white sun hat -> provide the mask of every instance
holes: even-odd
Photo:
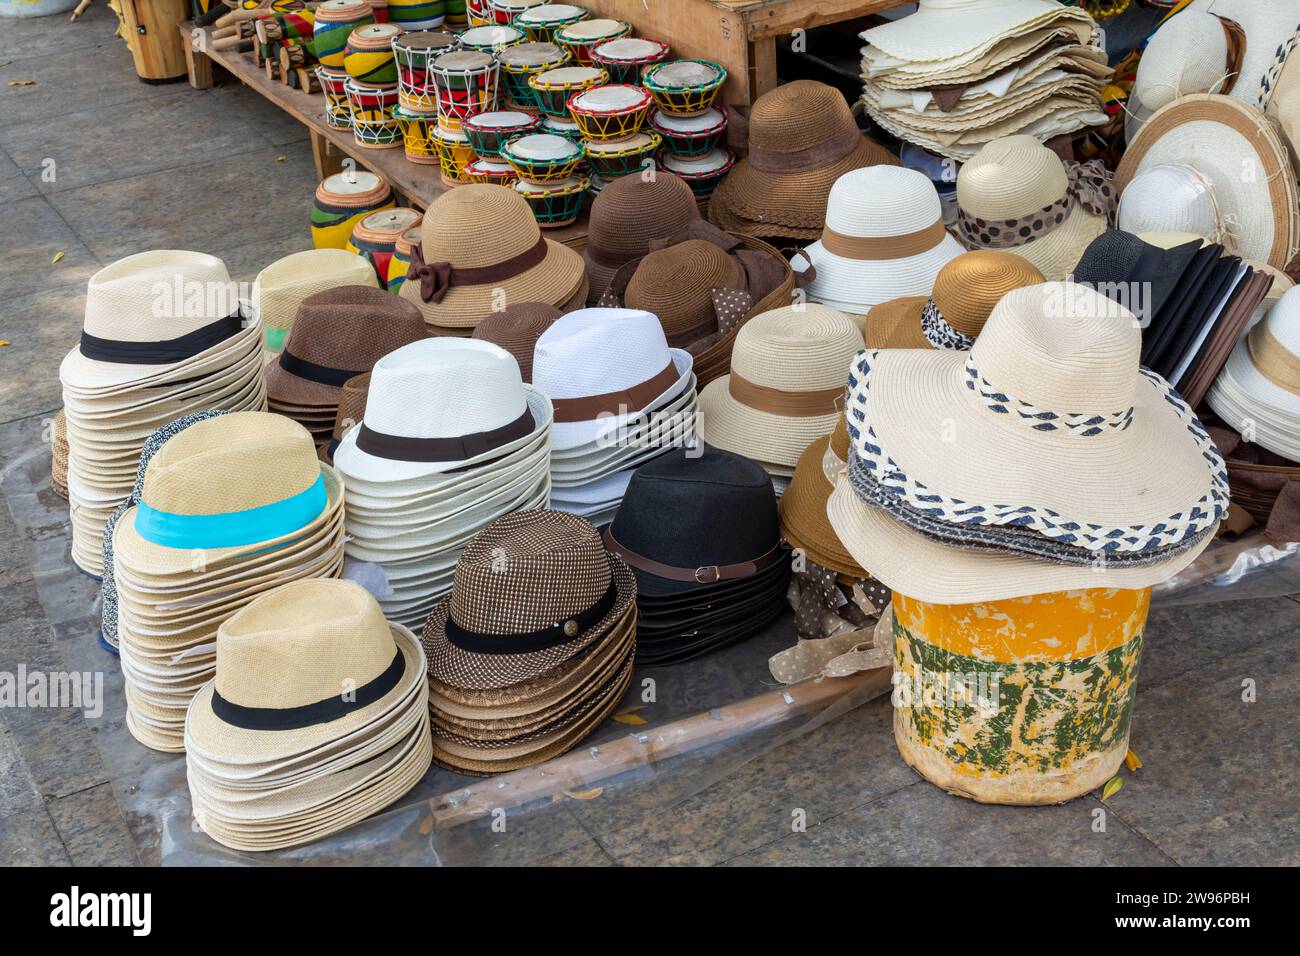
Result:
[[[909,61],[943,61],[969,54],[1005,37],[1025,32],[1061,19],[1089,17],[1084,11],[1065,7],[1053,0],[919,0],[917,12],[865,31],[859,36],[891,57]]]

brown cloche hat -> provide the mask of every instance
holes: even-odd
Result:
[[[670,347],[685,348],[719,331],[719,323],[713,297],[714,290],[735,289],[742,280],[741,267],[730,254],[711,242],[692,239],[646,255],[638,266],[623,295],[624,306],[650,312],[660,318]]]
[[[477,325],[471,337],[496,344],[514,356],[519,365],[522,379],[526,383],[531,383],[534,351],[536,343],[541,334],[563,314],[560,309],[546,303],[534,302],[523,302],[510,305],[498,312],[491,314]]]

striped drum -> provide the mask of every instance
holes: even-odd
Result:
[[[391,188],[386,181],[369,171],[351,171],[331,175],[321,182],[316,191],[311,210],[311,232],[313,244],[316,248],[346,248],[356,223],[372,212],[393,207],[395,203]]]
[[[406,231],[419,224],[422,217],[417,210],[406,208],[393,208],[369,214],[356,224],[347,246],[348,250],[359,254],[369,260],[375,269],[380,286],[386,286],[390,263],[398,241]]]
[[[953,793],[983,802],[1021,805],[1060,803],[1098,788],[1114,775],[1126,755],[1140,654],[1151,591],[1094,588],[973,604],[935,605],[894,593],[895,691],[894,727],[896,743],[905,761],[930,781]]]
[[[348,38],[345,49],[344,66],[346,71],[357,83],[368,86],[389,86],[397,83],[398,77],[392,42],[403,32],[400,27],[390,24],[370,24],[354,30]]]
[[[433,29],[442,25],[445,18],[445,0],[389,0],[388,11],[389,21],[407,31],[420,31]]]
[[[404,34],[393,41],[394,56],[397,67],[400,105],[408,111],[426,114],[437,114],[436,84],[430,70],[431,63],[441,54],[455,49],[458,41],[453,34],[440,31],[418,31]]]
[[[372,7],[366,0],[324,0],[316,9],[312,47],[313,52],[322,66],[341,70],[344,66],[344,56],[347,39],[354,29],[375,22]]]
[[[406,230],[398,239],[390,259],[386,277],[386,288],[390,293],[397,294],[405,280],[411,262],[413,249],[421,243],[421,229],[418,224]]]

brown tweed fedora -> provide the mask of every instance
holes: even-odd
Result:
[[[322,446],[319,455],[322,461],[332,465],[334,452],[345,433],[356,424],[362,422],[372,373],[367,372],[347,380],[341,388],[338,407],[331,439],[328,444]]]
[[[510,305],[498,312],[491,314],[476,326],[471,337],[496,344],[514,356],[519,365],[522,379],[526,383],[532,383],[533,354],[536,343],[541,334],[562,315],[561,310],[552,305],[539,302],[523,302]]]
[[[719,319],[713,296],[714,291],[735,289],[743,279],[740,266],[734,258],[715,244],[699,239],[692,239],[649,254],[638,265],[623,295],[624,306],[650,312],[660,318],[670,347],[685,348],[719,332]],[[742,317],[748,306],[747,302],[737,318]]]
[[[850,170],[873,165],[900,165],[899,159],[879,144],[863,136],[844,97],[833,87],[811,80],[795,80],[762,95],[754,102],[749,122],[748,154],[726,175],[710,199],[708,219],[729,232],[754,236],[778,236],[807,240],[818,239],[824,225],[828,195],[836,179]]]

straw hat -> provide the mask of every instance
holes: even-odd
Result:
[[[558,306],[574,298],[586,279],[582,260],[574,250],[544,237],[526,200],[513,190],[497,185],[471,184],[444,193],[428,207],[421,228],[421,241],[398,295],[415,304],[430,325],[468,331],[490,313],[514,301],[539,301]]]
[[[694,239],[648,254],[635,271],[624,294],[624,303],[628,308],[644,310],[657,316],[662,324],[670,347],[683,348],[720,331],[713,295],[714,290],[735,289],[742,280],[740,266],[728,253],[713,243]],[[743,317],[747,309],[741,309],[734,317],[737,322]]]
[[[980,250],[962,254],[949,261],[937,275],[931,295],[905,297],[875,306],[866,317],[866,341],[869,348],[918,348],[969,349],[997,302],[1012,289],[1038,284],[1044,281],[1042,274],[1026,260],[1014,253]]]
[[[1294,154],[1300,141],[1300,55],[1294,55],[1300,47],[1300,25],[1277,49],[1274,59],[1259,86],[1258,101],[1269,117],[1277,121]]]
[[[957,181],[958,233],[971,248],[993,248],[1017,253],[1036,267],[1050,281],[1062,280],[1071,273],[1088,244],[1105,230],[1118,192],[1107,181],[1100,163],[1068,164],[1032,136],[1016,135],[991,142],[959,170]]]
[[[754,317],[741,328],[733,348],[730,374],[707,385],[700,401],[705,443],[741,454],[767,466],[791,470],[812,440],[830,433],[843,409],[844,385],[852,359],[863,346],[862,335],[851,318],[827,306],[808,304],[773,310]]]
[[[800,457],[790,484],[778,503],[782,534],[792,547],[802,551],[808,559],[839,574],[860,580],[867,574],[841,544],[827,517],[826,506],[841,471],[845,468],[849,449],[849,438],[845,420],[841,415],[833,433],[812,442]]]
[[[1178,290],[1202,246],[1202,241],[1192,235],[1167,245],[1154,243],[1120,229],[1105,231],[1088,246],[1073,272],[1073,281],[1103,291],[1138,316],[1144,328],[1150,328],[1153,319],[1162,315],[1166,305]]]
[[[985,47],[1002,38],[1068,17],[1091,20],[1086,12],[1046,0],[919,0],[917,11],[863,32],[861,38],[891,57],[907,61],[934,62],[949,60]]]
[[[375,271],[369,261],[349,250],[329,248],[300,251],[278,259],[258,273],[252,289],[250,306],[262,322],[266,348],[277,353],[281,350],[299,307],[305,299],[319,292],[339,286],[377,286]]]
[[[898,158],[860,132],[845,98],[833,87],[810,80],[798,80],[775,87],[755,100],[749,120],[748,156],[735,164],[712,194],[709,205],[709,220],[732,233],[754,236],[781,236],[805,240],[817,238],[827,217],[827,200],[834,183],[848,171],[881,164],[898,166]]]
[[[341,388],[334,426],[329,443],[321,448],[319,455],[322,461],[333,465],[333,456],[344,434],[362,421],[370,383],[370,372],[347,379]]]
[[[68,496],[67,481],[69,453],[66,426],[66,415],[61,409],[55,416],[51,424],[51,489],[60,497],[66,500]]]
[[[940,269],[964,249],[945,229],[941,203],[932,183],[923,173],[900,167],[876,166],[848,172],[836,181],[831,191],[821,238],[802,251],[815,270],[806,288],[810,298],[850,313],[865,314],[876,304],[905,296],[928,294]]]
[[[518,361],[522,378],[525,383],[532,383],[533,355],[537,340],[563,313],[552,305],[536,302],[525,302],[510,305],[499,312],[491,314],[477,325],[471,337],[494,343],[507,351]]]

